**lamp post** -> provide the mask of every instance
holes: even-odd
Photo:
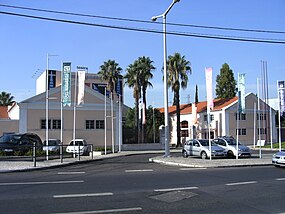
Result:
[[[155,21],[159,18],[163,18],[163,41],[164,61],[164,102],[164,106],[165,126],[165,157],[167,157],[170,155],[169,140],[169,124],[168,126],[169,121],[168,102],[168,88],[167,81],[168,77],[167,72],[167,57],[166,38],[166,17],[168,13],[175,3],[179,2],[181,0],[173,0],[173,1],[166,11],[162,14],[157,16],[153,16],[151,21]]]

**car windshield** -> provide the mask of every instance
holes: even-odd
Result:
[[[57,142],[58,141],[52,140],[48,140],[48,146],[57,146],[58,145]],[[46,141],[44,141],[44,145],[46,146]]]
[[[81,141],[75,141],[75,144],[75,146],[79,146],[77,145],[82,146],[83,146],[83,142]],[[73,146],[74,144],[73,142],[74,142],[74,141],[72,141],[70,142],[70,146]]]
[[[236,145],[236,140],[233,138],[225,138],[226,142],[227,140],[228,145]],[[240,143],[237,144],[240,145]]]
[[[200,142],[202,146],[209,146],[209,140],[199,140],[199,142]],[[211,142],[211,146],[212,146],[216,145],[212,140]]]
[[[0,138],[0,143],[12,143],[17,144],[19,141],[22,135],[5,135]]]

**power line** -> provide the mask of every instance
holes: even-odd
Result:
[[[158,24],[162,24],[162,22],[155,22],[143,20],[136,19],[132,19],[115,17],[103,16],[86,14],[69,12],[61,11],[50,10],[35,8],[26,7],[10,5],[2,4],[0,4],[1,7],[5,7],[17,9],[28,10],[33,11],[50,13],[68,15],[85,17],[94,18],[107,19],[111,20],[124,21],[134,22],[145,23]],[[248,32],[261,33],[281,34],[285,34],[285,31],[264,30],[256,29],[235,28],[224,27],[216,26],[195,25],[191,24],[171,23],[169,23],[168,21],[167,25],[171,25],[175,26],[186,27],[198,28],[209,29],[221,30],[234,31]]]
[[[0,11],[0,14],[22,17],[36,19],[50,21],[82,25],[89,26],[106,28],[124,30],[141,32],[152,33],[161,34],[164,32],[160,30],[149,29],[139,28],[129,27],[110,25],[96,24],[92,23],[75,21],[62,19],[49,18],[40,16],[35,16],[23,14]],[[285,40],[275,39],[263,39],[253,38],[233,37],[227,36],[207,35],[190,33],[182,32],[178,32],[168,31],[167,34],[171,35],[188,37],[205,38],[209,39],[228,40],[232,41],[251,42],[259,43],[280,44],[285,44]]]

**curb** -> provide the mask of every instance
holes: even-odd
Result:
[[[271,163],[264,163],[250,164],[246,164],[228,165],[223,165],[211,166],[195,164],[187,164],[174,162],[168,161],[159,160],[151,158],[150,157],[149,162],[163,164],[173,166],[185,167],[194,168],[223,168],[240,167],[249,167],[266,166],[273,166],[273,164]]]

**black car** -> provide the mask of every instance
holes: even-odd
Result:
[[[2,151],[8,154],[13,154],[16,152],[26,153],[27,152],[31,150],[34,144],[35,143],[37,150],[42,150],[42,146],[43,146],[42,142],[40,138],[37,134],[31,133],[26,133],[22,134],[10,134],[4,135],[0,137],[0,151]]]

